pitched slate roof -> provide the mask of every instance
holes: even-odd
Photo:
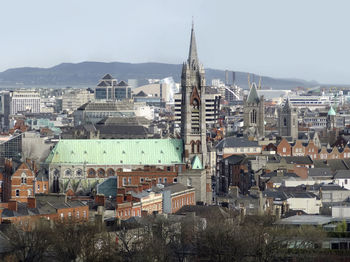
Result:
[[[339,170],[337,171],[336,172],[334,176],[334,179],[350,179],[350,170]]]
[[[292,156],[288,157],[284,157],[287,163],[290,164],[306,164],[310,165],[314,163],[313,162],[312,159],[308,156]]]
[[[308,176],[313,177],[333,177],[332,169],[324,167],[322,168],[312,168],[308,169]]]
[[[128,84],[124,81],[123,80],[121,81],[116,85],[119,86],[128,86]]]
[[[322,160],[314,160],[314,167],[317,168],[321,168],[321,167],[325,168],[329,168],[333,171],[340,170],[347,170],[348,168],[344,162],[340,159],[331,159],[326,161]]]
[[[102,79],[106,80],[110,80],[114,78],[109,74],[106,74]]]
[[[259,146],[257,141],[251,141],[243,137],[227,137],[219,142],[216,147],[217,148],[221,150],[223,149],[221,148],[236,147],[257,147]]]
[[[51,152],[46,160],[46,164],[80,164],[84,163],[88,164],[105,165],[170,165],[182,163],[183,143],[181,139],[113,139],[95,140],[85,139],[71,140],[60,140]]]
[[[98,194],[102,194],[106,197],[116,197],[117,193],[117,177],[110,177],[98,185],[97,186],[97,192]]]
[[[247,99],[247,103],[258,103],[260,100],[257,92],[256,85],[254,82],[251,86],[251,88]]]

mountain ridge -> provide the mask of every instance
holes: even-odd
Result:
[[[38,86],[42,85],[59,86],[67,86],[84,85],[94,87],[105,73],[109,73],[114,77],[120,80],[137,79],[140,85],[147,83],[147,79],[155,78],[160,79],[172,76],[176,82],[180,82],[182,68],[182,64],[176,64],[153,62],[138,63],[118,62],[105,62],[85,61],[78,63],[61,63],[51,67],[46,68],[36,67],[28,67],[10,68],[0,73],[0,86]],[[306,81],[301,79],[287,78],[275,78],[267,76],[262,76],[262,83],[263,87],[269,87],[273,89],[288,89],[300,86],[309,87],[319,84],[314,81]],[[225,78],[225,70],[205,68],[207,83],[210,84],[212,79],[220,78],[223,82]],[[247,83],[248,73],[244,72],[236,71],[236,78],[235,83],[244,88],[248,87]],[[250,79],[257,82],[259,81],[259,77],[251,73]],[[232,73],[229,73],[229,83],[232,83]]]

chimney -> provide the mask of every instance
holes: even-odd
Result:
[[[133,194],[129,193],[127,194],[126,195],[126,201],[128,202],[132,202],[132,195]]]
[[[117,204],[122,204],[124,201],[124,195],[122,194],[118,194],[116,198]]]
[[[28,200],[27,205],[28,208],[36,208],[36,199],[34,197],[30,197],[26,200]]]
[[[157,184],[157,182],[155,178],[153,178],[151,182],[151,187],[154,186],[158,185]]]
[[[119,187],[121,188],[117,188],[117,194],[120,194],[125,195],[126,193],[126,189],[123,187]]]
[[[12,211],[17,211],[17,201],[11,200],[12,201],[8,201],[8,209]]]
[[[99,206],[105,206],[105,196],[102,194],[97,194],[95,197],[95,203]]]

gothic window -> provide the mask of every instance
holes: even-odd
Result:
[[[65,172],[66,177],[67,176],[70,176],[71,174],[71,170],[69,169],[68,168]]]
[[[287,120],[285,116],[283,122],[284,120],[284,126],[287,126]]]
[[[195,145],[194,141],[191,141],[191,152],[194,153],[195,153]]]
[[[81,169],[77,169],[75,173],[77,177],[78,176],[82,176],[83,173]]]
[[[193,103],[193,108],[195,109],[199,109],[199,103],[197,99],[194,99],[192,105]]]
[[[256,124],[257,122],[257,112],[254,108],[250,113],[250,123],[252,124]]]
[[[198,139],[197,144],[197,153],[200,153],[201,149],[200,151],[200,145],[201,143]]]
[[[22,184],[26,184],[27,180],[26,174],[24,173],[22,173],[21,176],[21,182]]]

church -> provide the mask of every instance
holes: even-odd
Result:
[[[257,88],[256,83],[253,82],[250,86],[250,90],[248,96],[244,100],[243,114],[244,114],[243,121],[244,119],[244,134],[249,137],[253,137],[257,139],[264,137],[265,133],[265,122],[264,124],[265,119],[264,96],[258,96]]]
[[[209,167],[206,134],[205,99],[203,99],[205,92],[205,78],[203,66],[199,63],[194,29],[192,25],[189,53],[187,61],[183,63],[181,79],[181,92],[182,96],[181,107],[181,139],[106,139],[102,140],[94,139],[68,139],[59,141],[49,155],[45,163],[49,172],[49,182],[50,192],[60,192],[74,195],[91,193],[98,184],[113,176],[117,176],[117,186],[135,186],[146,181],[146,179],[154,179],[159,183],[178,183],[195,188],[195,195],[196,201],[210,204],[212,200],[211,178],[208,171]]]

